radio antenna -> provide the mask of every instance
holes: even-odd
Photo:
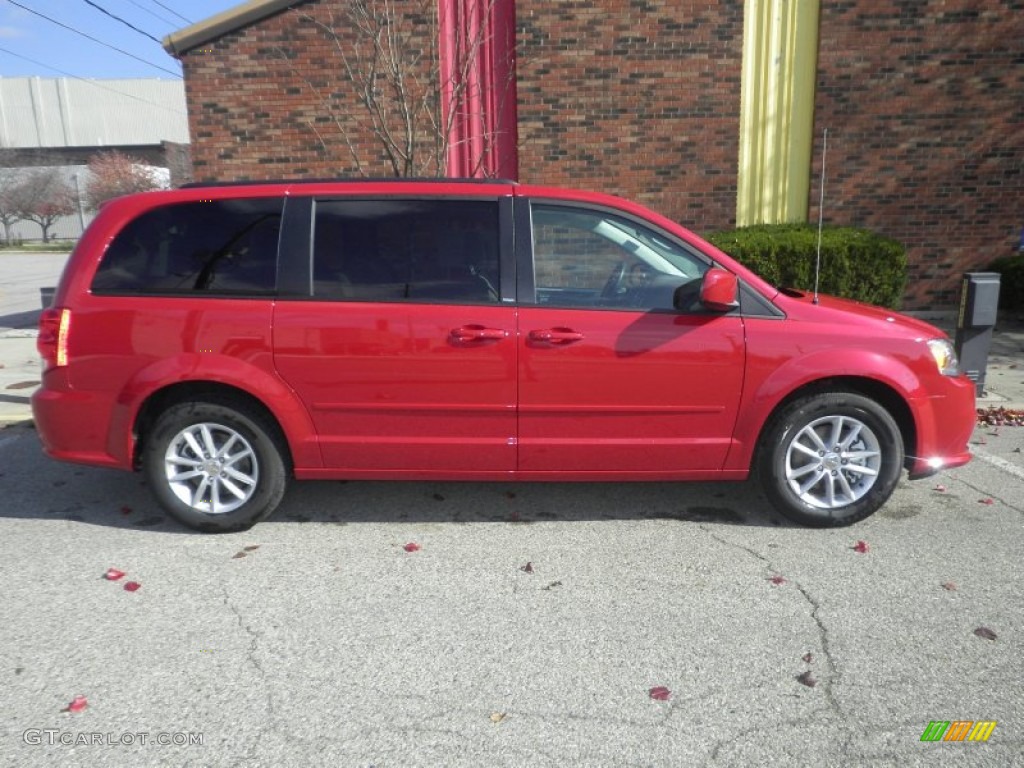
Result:
[[[823,148],[819,203],[819,215],[815,272],[813,302],[816,306],[819,302],[819,284],[821,257],[821,249],[823,222],[823,210],[825,187],[826,174],[827,142],[828,129],[825,128],[823,134]]]

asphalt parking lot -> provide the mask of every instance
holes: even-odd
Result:
[[[853,528],[823,531],[795,528],[772,514],[757,489],[746,484],[582,484],[296,483],[274,516],[247,533],[203,536],[164,517],[137,475],[56,463],[45,458],[29,422],[0,429],[0,765],[19,766],[338,766],[1024,765],[1024,576],[1024,427],[978,426],[970,465],[901,487],[884,510]],[[996,722],[987,743],[921,741],[932,721]]]

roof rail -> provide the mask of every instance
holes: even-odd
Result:
[[[331,178],[271,179],[257,179],[216,182],[191,182],[181,185],[180,189],[215,187],[247,186],[252,185],[292,185],[338,183],[400,183],[475,184],[517,185],[516,180],[506,179],[484,178],[448,177],[336,177]]]

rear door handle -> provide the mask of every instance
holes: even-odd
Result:
[[[461,343],[466,343],[492,341],[496,341],[501,340],[509,336],[509,331],[496,328],[491,328],[475,324],[462,326],[454,329],[450,332],[450,337],[454,342]]]
[[[555,345],[567,345],[583,339],[585,334],[573,330],[569,328],[559,327],[554,328],[534,330],[529,332],[528,337],[530,341],[539,342]]]

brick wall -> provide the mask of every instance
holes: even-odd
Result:
[[[860,0],[823,3],[816,108],[816,141],[811,218],[816,221],[822,129],[829,128],[825,221],[867,227],[906,243],[909,249],[911,275],[904,308],[927,309],[954,305],[962,271],[985,267],[994,257],[1011,254],[1024,224],[1024,3],[999,0]]]
[[[606,191],[638,200],[699,231],[732,226],[735,214],[743,13],[743,3],[680,0],[517,0],[520,179],[524,181]]]
[[[352,34],[341,3],[310,1],[227,35],[182,56],[191,133],[193,174],[196,181],[357,176],[389,176],[395,174],[346,73],[338,45],[351,52]],[[409,0],[402,27],[411,34],[411,47],[433,48],[436,37],[435,18],[416,14],[417,9],[431,0]],[[425,68],[416,73],[423,80],[430,80]],[[430,147],[417,147],[425,160]],[[324,32],[324,26],[333,30],[336,36]],[[424,63],[437,57],[423,56]]]

